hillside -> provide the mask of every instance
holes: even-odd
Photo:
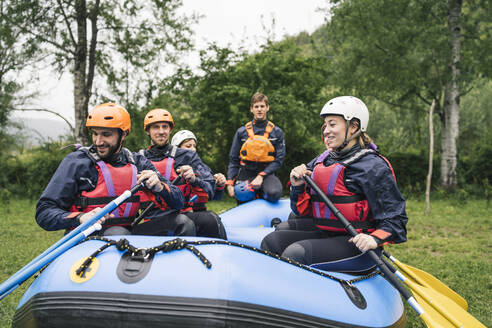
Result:
[[[33,118],[29,118],[23,117],[21,121],[22,128],[11,127],[8,129],[8,133],[17,135],[23,142],[24,146],[29,147],[35,146],[47,142],[57,140],[70,134],[69,128],[67,124],[61,121],[49,119]],[[21,120],[15,120],[18,122]]]

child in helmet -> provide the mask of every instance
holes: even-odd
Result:
[[[292,169],[290,176],[291,188],[290,197],[292,210],[299,217],[292,221],[312,220],[314,224],[290,225],[290,229],[277,230],[266,236],[262,242],[262,248],[305,264],[324,270],[358,273],[369,272],[375,268],[375,264],[365,252],[371,249],[381,252],[381,246],[387,243],[400,243],[406,241],[406,224],[408,220],[405,209],[405,200],[398,189],[393,170],[389,162],[375,150],[371,139],[366,133],[369,117],[368,109],[361,100],[355,97],[344,96],[332,99],[325,104],[320,114],[324,121],[322,131],[323,141],[328,150],[306,164],[302,164]],[[317,194],[306,185],[303,177],[308,174],[333,202],[336,207],[351,223],[359,233],[356,237],[351,237],[344,227]]]

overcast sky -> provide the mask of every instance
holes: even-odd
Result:
[[[326,0],[250,0],[246,1],[228,0],[183,0],[184,5],[182,11],[189,14],[193,12],[205,15],[195,27],[195,39],[197,47],[202,48],[209,42],[215,41],[221,46],[231,46],[236,49],[240,44],[245,44],[255,51],[264,42],[266,35],[263,25],[268,30],[272,30],[272,18],[275,19],[274,31],[275,39],[279,40],[286,35],[294,35],[302,31],[312,32],[324,22],[324,15],[316,10],[321,7],[327,7]],[[42,94],[38,101],[34,101],[33,105],[41,106],[55,110],[73,122],[74,118],[73,111],[73,88],[70,75],[64,75],[61,79],[55,78],[41,80],[39,85],[33,85],[29,87],[38,89]],[[27,115],[31,117],[37,117],[58,119],[54,115],[47,113],[26,112],[18,115]],[[196,65],[197,57],[190,57],[190,64]]]

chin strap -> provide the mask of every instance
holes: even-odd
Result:
[[[346,127],[345,140],[340,147],[338,147],[335,151],[339,152],[340,151],[341,151],[347,146],[350,141],[357,137],[361,134],[361,130],[360,129],[349,138],[347,140],[348,130],[350,125],[350,121],[346,120]]]

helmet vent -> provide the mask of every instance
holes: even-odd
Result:
[[[115,118],[112,116],[105,116],[104,119],[107,120],[111,120]]]

